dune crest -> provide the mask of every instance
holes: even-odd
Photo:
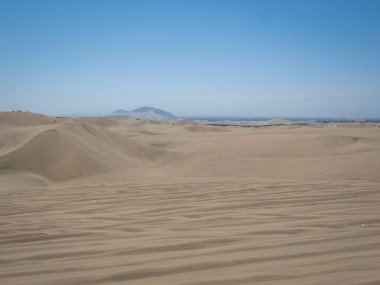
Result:
[[[0,127],[20,127],[31,126],[51,124],[55,123],[60,120],[58,119],[49,117],[44,115],[26,112],[0,112]]]
[[[113,126],[112,123],[99,120],[94,120],[96,124],[86,122],[90,120],[83,120],[85,123],[80,120],[73,120],[38,129],[21,141],[9,151],[4,153],[0,153],[0,169],[34,173],[53,181],[59,181],[81,177],[93,174],[100,174],[109,172],[120,168],[127,169],[129,168],[134,169],[156,161],[162,162],[173,154],[166,151],[118,134],[99,126],[99,121],[101,125]]]

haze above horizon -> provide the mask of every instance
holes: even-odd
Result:
[[[189,1],[71,1],[10,1],[0,0],[0,111],[21,109],[48,114],[91,113],[108,113],[121,108],[130,110],[142,106],[152,106],[170,111],[179,116],[239,116],[379,118],[380,102],[380,1],[225,1],[221,0]]]

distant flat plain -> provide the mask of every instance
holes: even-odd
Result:
[[[320,284],[371,285],[380,284],[380,124],[343,123],[249,128],[202,125],[189,121],[153,122],[131,119],[80,118],[53,118],[30,113],[0,113],[0,284],[36,284],[59,285],[90,284],[180,284],[184,285],[233,284]]]

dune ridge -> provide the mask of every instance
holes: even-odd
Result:
[[[32,126],[50,124],[57,122],[59,119],[46,116],[45,115],[26,112],[0,112],[0,127],[19,127]]]
[[[67,121],[59,124],[53,124],[48,127],[43,127],[38,129],[34,129],[35,133],[28,133],[23,140],[17,142],[16,146],[4,153],[0,153],[0,169],[5,169],[17,171],[30,172],[39,175],[52,181],[59,181],[86,176],[86,175],[106,173],[121,167],[124,169],[134,168],[157,161],[164,163],[165,157],[168,158],[174,154],[118,134],[98,125],[114,126],[110,120],[92,120],[84,119],[85,123],[80,120]],[[21,133],[16,135],[20,137]]]

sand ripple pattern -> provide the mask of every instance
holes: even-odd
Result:
[[[57,285],[92,284],[180,284],[184,285],[263,284],[320,284],[371,285],[380,284],[380,194],[378,182],[345,181],[331,181],[287,182],[281,181],[231,180],[227,181],[203,181],[171,184],[159,183],[105,182],[101,185],[56,185],[44,186],[34,189],[24,188],[0,191],[0,284],[34,284]]]

